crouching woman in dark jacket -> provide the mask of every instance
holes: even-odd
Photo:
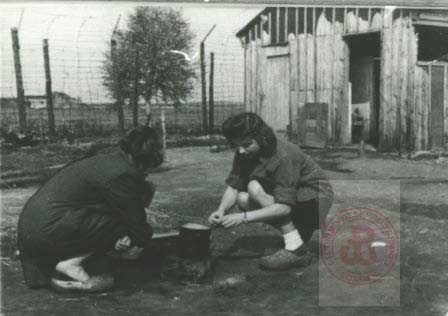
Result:
[[[163,148],[161,139],[154,129],[147,127],[137,127],[119,141],[119,147],[108,153],[82,159],[67,165],[42,186],[28,201],[21,212],[18,225],[18,242],[22,266],[26,283],[30,288],[43,287],[51,284],[58,289],[89,291],[104,290],[112,286],[113,278],[110,274],[89,275],[83,267],[83,260],[98,254],[105,254],[111,251],[120,252],[126,257],[137,257],[152,235],[152,230],[146,219],[145,198],[148,205],[155,189],[153,185],[145,181],[148,171],[160,165],[163,161]]]

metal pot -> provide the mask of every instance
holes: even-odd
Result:
[[[193,258],[198,259],[205,258],[210,256],[210,246],[211,228],[207,226],[199,224],[193,223],[188,223],[180,226],[179,231],[178,247],[177,249],[179,257],[188,258]]]

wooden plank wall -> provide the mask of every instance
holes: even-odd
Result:
[[[252,111],[251,91],[252,67],[252,60],[251,47],[250,43],[246,43],[245,46],[244,54],[245,60],[245,79],[244,100],[246,111]]]
[[[412,143],[412,129],[415,128],[415,108],[413,94],[414,94],[413,83],[416,77],[415,70],[417,59],[417,51],[415,30],[412,25],[410,10],[392,10],[385,8],[383,15],[382,47],[381,64],[380,97],[381,102],[380,109],[380,149],[387,150],[397,149],[399,152],[408,150],[414,146]]]
[[[446,144],[448,143],[448,65],[445,65],[445,70],[444,81],[445,85],[444,96],[444,126],[445,144]],[[448,148],[447,144],[444,149],[448,149],[447,146]]]
[[[245,94],[246,110],[261,113],[267,113],[266,109],[266,88],[268,84],[273,84],[266,76],[267,49],[276,44],[273,40],[278,39],[277,33],[287,40],[290,59],[290,122],[294,135],[301,135],[304,126],[300,120],[302,108],[306,102],[324,102],[329,104],[328,140],[332,143],[349,143],[351,139],[348,87],[349,65],[349,47],[343,35],[376,31],[380,32],[382,41],[380,82],[379,129],[380,150],[389,150],[398,149],[399,151],[428,149],[429,143],[429,90],[430,85],[427,68],[417,65],[418,36],[412,24],[412,11],[407,9],[373,8],[330,8],[292,7],[281,12],[293,11],[295,30],[283,30],[276,23],[279,19],[279,8],[272,8],[264,13],[265,19],[254,24],[245,38],[251,40],[245,44]],[[445,118],[445,128],[448,129],[448,118]],[[276,35],[271,34],[274,29]]]
[[[414,104],[413,123],[415,127],[413,131],[414,150],[427,150],[431,149],[431,92],[432,81],[431,74],[435,66],[440,71],[441,67],[444,74],[442,83],[440,83],[444,88],[442,97],[444,110],[444,133],[445,149],[448,149],[448,99],[448,64],[438,64],[418,63],[414,70],[414,80],[413,84],[414,90]]]

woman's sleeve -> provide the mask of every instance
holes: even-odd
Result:
[[[301,176],[300,171],[300,166],[298,162],[285,157],[286,158],[281,159],[274,173],[274,179],[276,184],[273,193],[275,203],[286,204],[292,206],[296,205],[297,197],[297,186]]]
[[[113,179],[106,185],[104,192],[104,196],[108,205],[122,218],[124,223],[129,229],[129,233],[132,240],[136,245],[141,247],[145,245],[152,236],[152,228],[147,222],[142,195],[144,182],[129,174],[123,174]]]

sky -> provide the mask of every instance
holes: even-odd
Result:
[[[53,91],[64,92],[75,98],[80,97],[84,103],[102,103],[111,101],[106,90],[102,84],[101,66],[104,59],[104,54],[109,48],[111,35],[118,21],[118,29],[125,29],[127,24],[127,16],[134,10],[136,5],[157,5],[144,2],[46,2],[40,3],[36,1],[23,3],[0,3],[1,65],[0,89],[1,97],[16,97],[16,90],[11,35],[11,27],[19,27],[20,52],[25,91],[25,95],[45,95],[45,78],[42,45],[42,39],[48,39],[49,45]],[[244,58],[242,46],[234,34],[264,8],[254,5],[214,5],[202,4],[183,4],[169,5],[176,9],[181,9],[193,32],[196,36],[194,48],[190,54],[194,55],[199,49],[199,43],[215,23],[217,25],[206,41],[206,57],[213,51],[215,55],[215,100],[220,101],[242,102],[244,90]],[[200,85],[196,85],[192,99],[200,100]]]

